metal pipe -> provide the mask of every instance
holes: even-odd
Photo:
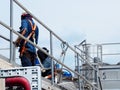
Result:
[[[77,53],[77,63],[78,73],[80,73],[80,69],[79,60],[78,56],[79,57]],[[80,89],[81,87],[80,80],[80,76],[78,76],[78,82],[79,90],[82,90]]]
[[[13,57],[13,33],[11,29],[10,34],[10,58],[9,62],[12,63]],[[13,0],[10,0],[10,26],[12,29],[13,25]]]
[[[53,51],[52,38],[52,33],[50,31],[50,55],[53,55]],[[50,64],[52,64],[52,68],[51,73],[52,71],[51,75],[52,73],[52,85],[54,85],[54,61],[52,59],[52,63]]]
[[[1,35],[0,36],[1,38],[5,39],[5,40],[10,42],[10,39],[7,38]]]
[[[46,52],[41,48],[28,39],[20,34],[12,28],[7,25],[1,21],[0,20],[0,24],[7,28],[9,30],[14,31],[12,32],[18,35],[18,36],[27,41],[33,45],[37,48],[41,50],[41,51],[47,55],[52,58],[52,60],[56,61],[57,62],[69,70],[75,74],[80,76],[80,78],[82,78],[84,80],[93,87],[98,90],[101,90],[99,88],[95,86],[83,76],[79,73],[73,70],[67,66],[57,59],[48,53]]]
[[[120,45],[120,43],[101,43],[103,44],[99,44],[102,45]]]

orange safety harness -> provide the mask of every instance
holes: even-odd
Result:
[[[32,37],[35,32],[36,28],[36,27],[35,23],[34,26],[30,20],[28,20],[30,23],[32,30],[30,34],[28,35],[27,39],[31,39],[29,38]],[[28,42],[25,40],[20,52],[20,56],[24,55],[23,54],[26,50],[25,44]]]

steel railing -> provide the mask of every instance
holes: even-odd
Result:
[[[52,43],[52,36],[54,36],[63,43],[67,45],[66,46],[70,49],[75,53],[78,55],[80,55],[78,56],[82,58],[81,59],[87,63],[93,70],[97,71],[95,67],[94,69],[94,67],[90,62],[85,59],[73,48],[66,42],[63,40],[57,35],[46,25],[36,17],[29,11],[21,4],[16,0],[13,0],[15,3],[25,11],[33,16],[34,19],[47,30],[49,31],[50,35],[50,47],[51,53],[50,54],[45,52],[44,50],[29,40],[20,34],[11,27],[5,24],[4,22],[0,21],[0,24],[5,27],[9,30],[13,32],[15,34],[24,39],[33,45],[37,48],[39,49],[50,57],[52,58],[52,60],[57,62],[66,68],[70,71],[77,75],[84,80],[89,84],[95,89],[99,90],[99,88],[95,86],[83,76],[79,73],[73,70],[57,59],[52,55],[52,46],[53,48]]]

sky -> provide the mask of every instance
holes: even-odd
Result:
[[[65,41],[69,43],[72,47],[75,45],[77,45],[84,40],[86,40],[88,44],[89,43],[95,45],[93,44],[110,43],[119,43],[120,41],[120,32],[119,34],[120,28],[120,10],[119,12],[120,6],[120,0],[19,0],[20,3],[30,11],[34,15],[46,25],[56,34],[60,37]],[[10,14],[9,9],[9,0],[2,0],[0,4],[1,7],[0,10],[2,12],[0,15],[0,20],[6,22],[4,23],[9,24],[10,21],[9,16]],[[13,27],[14,27],[16,31],[18,31],[20,26],[20,16],[22,12],[25,12],[19,8],[14,2],[13,5],[14,4],[13,9],[14,7],[13,14],[14,19],[13,22]],[[48,32],[46,32],[44,28],[36,22],[38,24],[40,32],[40,35],[39,46],[44,46],[48,47],[48,42],[49,36]],[[115,63],[119,62],[118,57],[117,55],[117,57],[106,61],[105,62],[111,63]],[[5,33],[8,31],[4,30],[3,32],[3,29],[5,29],[0,26],[2,30],[0,30],[0,33],[9,37],[9,33]],[[7,46],[3,44],[2,43],[1,47],[8,47],[8,44]],[[107,49],[104,50],[111,52],[115,50],[113,50],[111,51]],[[118,51],[119,46],[117,46],[116,50]],[[56,49],[54,50],[58,51],[60,55],[60,51]],[[54,46],[57,47],[57,45]],[[115,61],[112,60],[114,59]]]

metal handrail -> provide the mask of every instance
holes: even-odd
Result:
[[[34,15],[29,11],[21,4],[16,0],[12,0],[25,11],[31,15],[32,15],[33,18],[46,29],[53,35],[62,42],[64,42],[69,48],[69,50],[70,48],[73,52],[78,53],[79,56],[89,65],[91,66],[89,67],[91,67],[95,70],[96,70],[89,61],[85,60],[79,53],[66,42],[63,40],[57,35],[46,25],[36,17],[34,16],[36,15]]]
[[[41,51],[47,55],[53,59],[51,60],[53,60],[57,62],[72,72],[77,75],[81,77],[80,78],[84,79],[86,82],[96,89],[100,90],[99,89],[99,88],[95,86],[83,76],[79,73],[73,70],[64,64],[53,56],[46,52],[41,48],[28,39],[27,38],[23,36],[12,28],[7,25],[1,21],[0,20],[0,24],[5,27],[9,30],[11,31],[23,39],[27,41],[33,45],[37,48],[41,50]]]
[[[17,32],[11,27],[10,27],[1,21],[0,20],[0,24],[7,28],[7,29],[11,31],[20,37],[24,39],[33,45],[37,48],[39,49],[46,54],[52,58],[52,60],[56,61],[57,62],[72,72],[77,75],[81,77],[80,78],[84,79],[86,82],[96,89],[100,90],[99,89],[99,88],[95,86],[83,76],[79,73],[73,70],[67,66],[57,59],[51,55],[47,53],[41,48],[26,38]],[[92,65],[90,62],[85,59],[73,48],[66,42],[63,40],[58,36],[49,28],[48,27],[47,25],[46,25],[42,22],[29,11],[16,0],[12,0],[25,11],[33,16],[34,19],[45,28],[53,35],[62,42],[64,42],[67,46],[69,48],[74,52],[80,56],[89,66],[93,68],[93,70],[97,71]]]

